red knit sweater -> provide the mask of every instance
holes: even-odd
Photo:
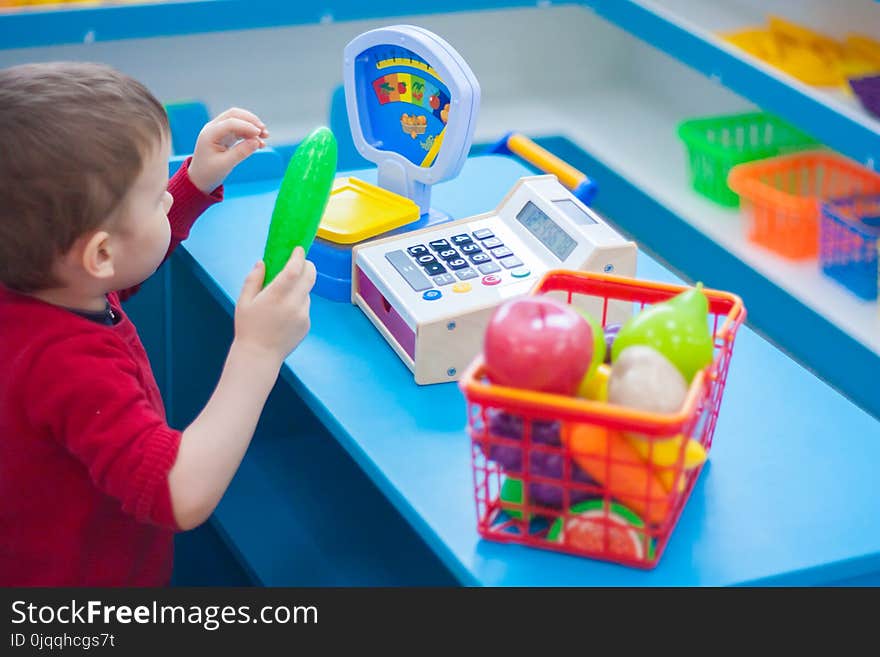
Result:
[[[156,586],[169,584],[172,569],[174,520],[167,476],[176,458],[181,433],[166,425],[164,407],[145,352],[135,328],[118,305],[137,288],[108,294],[109,303],[122,320],[112,326],[101,325],[56,306],[0,288],[0,585],[99,586]],[[208,206],[222,198],[222,187],[208,197],[190,182],[185,164],[168,184],[175,201],[169,214],[172,233],[168,254],[186,237],[194,221]]]

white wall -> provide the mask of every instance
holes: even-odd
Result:
[[[385,20],[362,21],[50,47],[0,51],[0,66],[57,59],[101,61],[112,65],[143,81],[164,101],[198,98],[206,101],[213,113],[231,105],[246,106],[260,114],[280,141],[301,136],[316,124],[325,121],[331,90],[341,82],[342,49],[349,40],[364,31],[390,23]],[[523,98],[538,99],[550,103],[565,102],[566,96],[589,93],[599,79],[608,79],[627,57],[627,47],[606,24],[580,8],[552,8],[460,13],[408,17],[393,22],[418,24],[443,36],[467,59],[482,85],[483,108],[477,136],[494,137],[521,126],[497,124]],[[559,126],[546,125],[548,133]],[[540,127],[539,115],[532,120]]]
[[[582,8],[549,6],[526,9],[409,16],[393,22],[419,24],[444,36],[466,58],[482,84],[482,104],[476,139],[485,142],[514,129],[534,134],[571,134],[580,132],[570,120],[560,125],[558,110],[564,106],[580,107],[602,93],[645,98],[677,116],[712,114],[749,108],[750,103]],[[341,81],[342,47],[360,32],[388,24],[388,20],[373,20],[0,51],[0,66],[57,59],[90,60],[108,63],[144,81],[164,101],[201,98],[214,113],[234,104],[257,111],[272,129],[274,140],[281,143],[300,138],[318,124],[326,122],[330,92]],[[778,13],[842,36],[850,28],[880,36],[880,3],[868,0],[642,0],[664,8],[681,19],[711,31],[761,23],[766,13]]]

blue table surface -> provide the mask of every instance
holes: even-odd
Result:
[[[880,459],[880,424],[745,326],[738,334],[712,452],[658,567],[645,571],[524,547],[498,544],[481,539],[477,532],[464,398],[456,384],[417,386],[411,374],[358,308],[345,303],[334,303],[313,295],[310,334],[287,360],[283,375],[341,444],[464,585],[521,586],[728,585],[758,583],[814,584],[880,571],[880,492],[875,482]],[[229,308],[254,262],[261,257],[278,181],[264,181],[231,186],[223,203],[211,208],[195,226],[185,247],[203,270],[198,273]],[[435,186],[432,204],[458,218],[494,208],[516,180],[530,172],[513,159],[497,156],[471,157],[457,179]],[[679,280],[647,255],[639,253],[638,277],[675,283]],[[354,175],[374,182],[375,171],[357,171]]]

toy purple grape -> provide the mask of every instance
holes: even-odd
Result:
[[[529,473],[534,476],[550,479],[562,479],[564,475],[564,464],[565,458],[562,453],[539,450],[532,450],[529,459]],[[507,412],[490,412],[489,429],[492,436],[514,440],[523,440],[523,419]],[[497,463],[508,473],[517,474],[522,472],[522,449],[513,445],[492,444],[489,450],[488,458]],[[540,505],[559,509],[564,503],[564,487],[544,482],[529,482],[529,493],[531,500]],[[547,445],[553,447],[561,447],[560,422],[545,420],[534,420],[532,424],[532,443]],[[596,486],[596,482],[574,462],[570,464],[572,481]],[[569,494],[569,505],[596,496],[585,491],[571,490]]]
[[[523,421],[521,417],[502,412],[490,413],[489,430],[493,436],[518,441],[523,438]],[[508,472],[520,472],[522,468],[522,450],[517,446],[494,443],[490,446],[488,458],[497,463]],[[537,420],[532,422],[532,434],[531,439],[534,443],[555,446],[561,446],[561,440],[558,422]]]
[[[606,349],[604,362],[609,365],[612,361],[612,349],[614,341],[622,325],[618,323],[614,323],[604,327],[604,333],[606,345]]]

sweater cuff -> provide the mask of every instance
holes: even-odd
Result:
[[[153,433],[145,450],[142,463],[135,475],[135,489],[140,493],[135,503],[134,516],[138,521],[169,528],[179,530],[173,511],[168,475],[177,458],[181,437],[181,433],[165,425]]]
[[[188,174],[188,168],[193,156],[190,156],[183,162],[178,170],[170,180],[168,186],[168,191],[172,196],[174,200],[169,217],[171,225],[172,235],[179,241],[185,240],[189,235],[190,229],[200,215],[210,206],[223,200],[224,192],[223,184],[219,186],[209,194],[205,194],[193,184]]]

